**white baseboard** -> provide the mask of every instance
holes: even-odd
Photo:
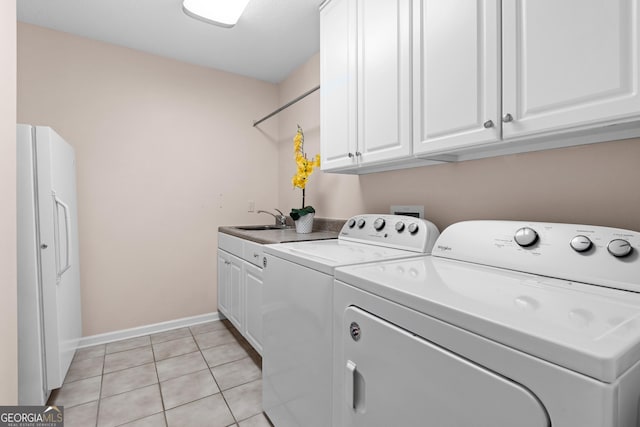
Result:
[[[174,329],[214,321],[219,321],[225,317],[219,312],[213,312],[205,314],[189,317],[148,325],[84,337],[80,339],[78,348],[87,347],[135,337],[142,336]]]

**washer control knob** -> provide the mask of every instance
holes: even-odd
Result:
[[[625,257],[631,254],[633,249],[631,245],[627,240],[621,239],[614,239],[609,242],[607,248],[610,254],[616,257]]]
[[[378,231],[382,230],[385,226],[385,220],[382,218],[377,218],[374,222],[374,227],[376,231]]]
[[[398,233],[399,233],[403,232],[405,228],[405,224],[403,222],[399,221],[395,224],[395,228]]]
[[[408,231],[412,234],[416,234],[419,230],[419,227],[417,223],[410,223],[408,227]]]
[[[362,218],[358,220],[357,224],[360,229],[364,228],[364,227],[366,223],[365,219],[362,219]]]
[[[583,235],[577,235],[571,240],[570,244],[571,248],[578,252],[585,252],[589,250],[592,246],[591,240],[587,237]]]
[[[538,233],[530,227],[523,227],[516,231],[514,238],[517,244],[522,247],[528,247],[533,245],[537,242],[538,238]]]
[[[353,228],[356,224],[356,220],[352,218],[348,220],[348,226],[349,228]]]

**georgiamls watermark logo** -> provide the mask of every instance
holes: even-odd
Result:
[[[0,406],[0,427],[64,427],[64,408],[61,406]]]
[[[437,248],[442,251],[450,251],[452,250],[451,247],[448,246],[438,245],[437,244]]]

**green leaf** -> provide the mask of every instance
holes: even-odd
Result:
[[[290,215],[293,220],[297,220],[301,217],[310,213],[315,213],[315,209],[311,206],[307,206],[301,209],[291,209]]]

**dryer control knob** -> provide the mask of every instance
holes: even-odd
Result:
[[[356,223],[355,219],[351,218],[348,222],[348,226],[349,228],[353,228],[354,227]]]
[[[374,222],[374,226],[375,230],[379,231],[383,229],[385,225],[385,220],[382,218],[377,218]]]
[[[609,242],[607,248],[610,254],[616,257],[625,257],[631,254],[633,249],[631,245],[627,240],[621,239],[614,239]]]
[[[395,224],[395,228],[398,233],[399,233],[403,232],[405,228],[405,224],[403,222],[399,221]]]
[[[357,223],[359,229],[360,227],[360,229],[364,228],[364,227],[366,223],[365,219],[359,219]]]
[[[587,251],[592,247],[592,243],[590,239],[583,235],[577,235],[571,240],[570,244],[571,248],[578,252],[583,252]]]
[[[419,230],[419,227],[417,223],[410,223],[408,227],[408,231],[412,234],[416,234]]]
[[[538,233],[530,227],[523,227],[516,231],[514,239],[519,246],[523,247],[527,247],[531,246],[537,242],[538,238]]]

